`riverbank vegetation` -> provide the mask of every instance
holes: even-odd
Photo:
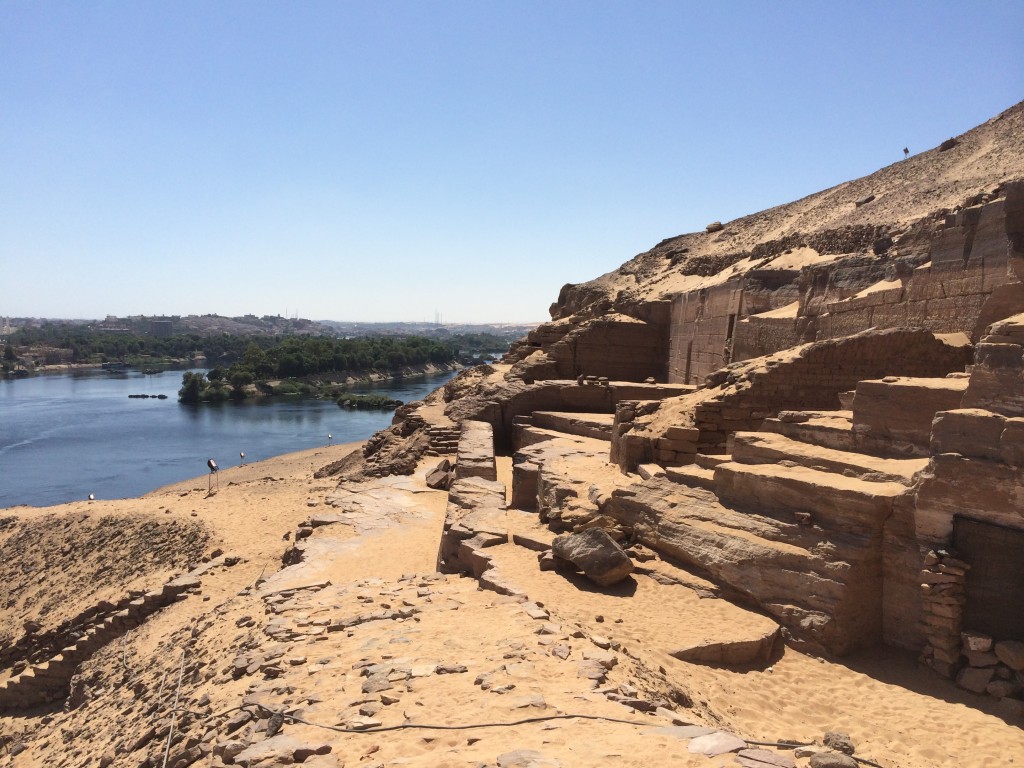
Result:
[[[455,334],[434,338],[415,336],[362,336],[354,338],[338,338],[322,335],[248,335],[182,333],[163,336],[97,328],[83,324],[45,322],[38,326],[18,328],[5,341],[1,363],[5,370],[23,369],[29,372],[43,366],[120,364],[125,367],[154,370],[175,365],[206,365],[217,368],[249,369],[256,379],[308,376],[346,371],[389,371],[411,366],[465,362],[486,353],[499,354],[508,349],[510,339],[486,333]]]
[[[422,369],[429,366],[445,368],[458,364],[458,350],[451,345],[419,337],[374,337],[355,339],[334,339],[319,337],[290,337],[266,349],[252,341],[238,360],[227,366],[215,366],[205,373],[185,372],[178,400],[188,403],[210,402],[270,395],[301,395],[339,398],[346,394],[344,383],[350,379],[386,378],[402,375],[410,369]],[[347,407],[384,407],[372,398],[365,400],[349,398]]]

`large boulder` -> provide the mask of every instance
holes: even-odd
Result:
[[[629,557],[610,535],[602,528],[591,528],[583,531],[558,536],[553,540],[552,549],[555,556],[570,562],[583,571],[586,576],[600,586],[611,586],[626,578],[633,571],[633,564]]]

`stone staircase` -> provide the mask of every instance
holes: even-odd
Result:
[[[135,593],[114,602],[105,601],[91,607],[57,629],[38,637],[32,642],[8,649],[4,663],[17,671],[0,684],[0,712],[13,709],[22,710],[61,700],[67,697],[71,681],[79,666],[96,651],[144,622],[150,615],[176,601],[187,597],[187,593],[200,586],[199,575],[216,565],[225,564],[224,558],[218,558],[164,584],[161,588],[143,594]]]
[[[425,453],[429,456],[447,456],[457,453],[461,429],[459,425],[453,424],[449,426],[431,425],[426,429],[429,439],[429,445]]]
[[[616,493],[602,510],[639,532],[645,544],[711,576],[715,583],[754,602],[779,620],[799,640],[806,640],[829,652],[843,653],[878,642],[882,637],[883,551],[887,528],[899,505],[910,499],[916,474],[927,467],[929,459],[894,451],[895,458],[867,453],[859,445],[851,411],[781,412],[777,418],[766,419],[761,431],[732,433],[725,454],[698,453],[693,464],[663,469],[654,465],[641,467],[642,486]],[[947,393],[959,386],[937,383],[935,388]]]

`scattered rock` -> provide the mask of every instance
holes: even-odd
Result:
[[[438,490],[447,490],[450,483],[450,479],[451,463],[448,459],[444,459],[434,468],[426,474],[426,485],[430,488]]]
[[[723,230],[724,228],[723,224],[719,221],[714,221],[706,226],[706,231],[709,233],[713,233],[718,232]]]
[[[584,572],[586,576],[600,586],[611,586],[626,578],[633,570],[633,563],[624,551],[603,528],[591,528],[581,532],[562,535],[554,539],[552,550],[555,556],[572,563]]]
[[[852,742],[849,735],[843,732],[837,731],[829,731],[824,734],[823,741],[824,745],[829,748],[847,755],[853,755],[855,752],[855,746]]]

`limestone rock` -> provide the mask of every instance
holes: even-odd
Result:
[[[326,742],[309,742],[284,734],[280,734],[251,745],[234,756],[234,763],[239,764],[254,764],[264,761],[273,761],[281,763],[292,762],[300,762],[313,755],[321,755],[330,753],[331,745]]]
[[[993,640],[990,636],[981,633],[965,631],[961,633],[961,637],[965,651],[979,652],[984,653],[992,650]]]
[[[633,563],[624,551],[603,528],[591,528],[580,532],[559,536],[554,539],[552,551],[558,557],[571,562],[583,571],[588,578],[601,586],[611,586],[626,578],[633,570]]]

